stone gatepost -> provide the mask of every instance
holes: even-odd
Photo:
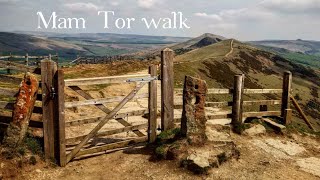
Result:
[[[185,79],[183,94],[183,110],[181,122],[181,130],[182,136],[187,137],[189,143],[193,145],[200,145],[204,144],[207,139],[205,132],[206,130],[206,122],[205,109],[205,105],[207,90],[207,85],[205,81],[200,79],[189,76],[186,76]]]

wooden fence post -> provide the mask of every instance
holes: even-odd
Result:
[[[170,129],[174,127],[174,83],[173,66],[173,62],[174,54],[173,50],[167,48],[162,51],[161,52],[161,127],[162,131],[164,131]]]
[[[284,124],[287,125],[291,123],[292,117],[292,109],[286,109],[284,115],[283,119],[284,117]]]
[[[290,71],[285,71],[283,77],[283,87],[282,100],[281,113],[281,117],[285,117],[286,111],[285,113],[286,109],[290,109],[290,99],[291,89],[292,79],[292,75]],[[287,124],[286,121],[285,124]]]
[[[243,97],[242,99],[244,88],[244,75],[236,75],[234,78],[233,98],[232,115],[232,123],[234,127],[235,132],[240,133],[242,133],[242,127],[241,127],[243,116]]]
[[[28,53],[26,53],[25,60],[25,65],[28,66],[29,62],[28,64],[29,58]]]
[[[151,143],[155,142],[157,134],[156,132],[157,128],[157,80],[151,80],[149,84],[149,98],[148,103],[149,115],[148,134],[148,139],[149,143]],[[155,65],[151,65],[149,68],[149,74],[153,77],[157,76],[157,66]]]
[[[45,158],[47,159],[51,159],[51,160],[55,159],[55,148],[54,144],[55,144],[56,135],[54,131],[55,127],[54,119],[55,113],[54,108],[55,104],[53,100],[52,88],[54,87],[54,77],[57,71],[57,67],[56,63],[50,60],[44,60],[42,61],[41,62],[41,69],[42,93],[42,97],[43,117],[42,115],[43,123],[44,144],[44,148]]]
[[[65,165],[66,167],[66,153],[65,132],[65,102],[64,89],[65,85],[64,80],[64,74],[63,70],[58,70],[55,77],[54,84],[57,93],[57,97],[55,99],[55,116],[54,120],[57,124],[56,128],[55,129],[55,133],[57,134],[58,138],[55,145],[56,149],[56,157],[59,161],[60,166],[64,167]]]

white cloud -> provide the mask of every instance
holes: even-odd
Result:
[[[153,7],[155,5],[156,1],[157,0],[138,0],[138,6],[142,8],[149,9]]]
[[[222,21],[222,20],[221,16],[217,15],[218,14],[214,14],[200,13],[194,13],[194,15],[198,17],[202,17],[212,19],[218,21]]]
[[[293,12],[291,13],[298,12],[303,12],[308,13],[308,11],[320,11],[320,0],[265,0],[261,2],[260,5],[272,11],[276,11],[275,10],[282,12]]]
[[[96,13],[97,10],[99,10],[99,7],[96,5],[92,3],[73,3],[71,4],[65,4],[64,7],[65,7],[69,10],[73,12],[84,13]]]

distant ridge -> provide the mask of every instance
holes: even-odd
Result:
[[[222,36],[209,33],[206,33],[202,35],[195,38],[189,40],[185,42],[181,43],[171,46],[171,48],[175,50],[176,49],[183,49],[192,48],[192,45],[194,49],[196,45],[196,44],[200,42],[201,40],[205,39],[207,39],[203,41],[205,41],[210,39],[210,41],[215,40],[217,41],[215,42],[221,42],[219,41],[224,40],[228,39]]]

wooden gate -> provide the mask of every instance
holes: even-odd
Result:
[[[138,143],[145,142],[154,142],[156,137],[157,101],[157,88],[156,81],[158,80],[157,69],[155,65],[150,66],[149,70],[149,74],[143,74],[105,77],[64,80],[64,74],[62,70],[56,70],[56,64],[51,61],[43,61],[41,70],[53,75],[53,80],[47,76],[43,75],[42,80],[43,86],[47,86],[45,94],[43,98],[47,100],[43,115],[44,123],[45,150],[47,158],[54,158],[58,160],[61,166],[64,166],[73,159],[76,158],[118,148],[121,148]],[[88,93],[84,91],[82,87],[105,84],[118,84],[121,83],[136,83],[135,87],[130,93],[125,96],[95,99]],[[69,108],[92,105],[106,114],[100,117],[91,117],[83,119],[65,120],[65,108]],[[66,127],[83,125],[89,123],[98,123],[88,134],[66,139]],[[118,113],[128,102],[140,98],[148,98],[148,109],[122,113]],[[100,138],[131,131],[138,137],[132,138],[125,138],[117,142],[110,143],[98,142],[91,143],[94,138]],[[65,102],[65,88],[75,92],[86,100],[70,102]],[[144,124],[132,125],[125,118],[132,116],[142,116],[147,115],[149,121]],[[121,128],[109,129],[105,131],[100,131],[112,118],[125,127]],[[144,94],[137,94],[145,84],[149,84],[148,93]],[[105,104],[119,102],[112,110]],[[149,129],[145,134],[140,130],[145,128]]]

